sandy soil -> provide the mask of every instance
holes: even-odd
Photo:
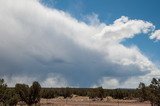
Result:
[[[149,102],[147,102],[141,103],[134,100],[121,100],[105,101],[95,101],[83,99],[77,99],[79,100],[73,99],[75,100],[71,99],[41,99],[41,106],[150,106]]]

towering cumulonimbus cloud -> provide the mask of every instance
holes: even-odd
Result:
[[[113,22],[113,24],[109,25],[102,23],[96,19],[89,18],[93,24],[88,24],[82,21],[76,19],[69,14],[63,11],[55,9],[51,9],[44,6],[37,0],[1,0],[0,3],[0,69],[0,77],[4,78],[10,86],[14,86],[14,84],[18,82],[30,84],[33,80],[37,80],[44,86],[60,87],[65,86],[76,86],[80,87],[101,86],[110,88],[115,87],[136,87],[139,81],[149,81],[154,75],[159,74],[159,70],[155,64],[151,61],[140,51],[138,47],[134,46],[127,47],[121,43],[124,40],[130,39],[142,33],[146,34],[151,33],[155,30],[155,26],[152,23],[141,20],[133,19],[123,16]],[[151,40],[157,36],[156,32],[150,36]],[[96,20],[96,22],[92,21]]]

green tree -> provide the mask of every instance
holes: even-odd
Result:
[[[4,79],[0,79],[0,103],[3,104],[5,103],[6,92],[7,86],[4,82]]]
[[[151,101],[152,105],[155,105],[160,106],[160,79],[157,79],[153,78],[149,87],[150,87],[150,91],[149,100]]]
[[[148,93],[146,85],[144,83],[140,82],[138,89],[139,89],[139,95],[140,101],[144,101],[149,100],[147,99],[148,95],[147,93]]]
[[[35,81],[36,82],[33,82],[32,86],[30,88],[30,97],[31,103],[37,104],[40,100],[40,97],[41,87],[39,83]]]
[[[17,95],[14,90],[15,89],[11,89],[7,88],[7,84],[4,83],[4,79],[0,79],[0,105],[7,106],[5,105],[10,106],[14,106],[18,103],[18,99],[19,100]]]
[[[20,98],[20,100],[26,102],[28,105],[29,101],[29,86],[25,84],[16,84],[15,87],[15,89]]]
[[[3,104],[11,106],[16,106],[17,102],[18,104],[19,98],[14,89],[9,89],[9,87],[6,91],[5,98],[5,103]]]
[[[99,97],[102,101],[104,97],[104,89],[102,87],[98,87],[97,90],[98,91],[97,95],[98,99]]]
[[[153,78],[150,85],[149,86],[145,86],[145,84],[144,83],[140,83],[139,86],[139,97],[141,101],[144,101],[149,100],[151,102],[151,106],[160,106],[160,79]]]
[[[37,104],[40,100],[40,95],[41,87],[39,83],[37,82],[33,82],[32,86],[30,88],[28,85],[24,84],[16,84],[15,89],[17,93],[20,97],[21,101],[27,102],[25,103],[29,106],[31,106],[33,104]]]

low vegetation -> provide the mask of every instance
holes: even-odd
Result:
[[[110,96],[114,98],[115,99],[137,99],[141,102],[148,101],[150,101],[151,105],[154,106],[160,106],[160,79],[157,79],[153,78],[150,85],[147,86],[143,83],[142,82],[140,83],[138,88],[136,89],[103,89],[102,87],[92,88],[49,88],[41,88],[40,84],[37,81],[33,82],[31,86],[24,84],[16,84],[14,88],[9,88],[3,79],[0,79],[0,105],[7,106],[14,106],[20,101],[25,103],[29,106],[33,105],[38,105],[40,101],[40,98],[46,98],[44,99],[55,98],[61,96],[62,96],[65,98],[71,98],[73,94],[75,95],[82,96],[86,96],[90,98],[90,99],[94,99],[96,98],[99,100],[103,100],[104,97]]]

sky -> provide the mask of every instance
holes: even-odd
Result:
[[[158,14],[160,0],[136,0],[132,1],[126,0],[73,0],[13,0],[15,1],[7,0],[0,0],[0,74],[0,78],[4,78],[8,86],[13,86],[17,83],[23,83],[30,84],[34,81],[39,81],[43,87],[96,87],[101,86],[104,88],[136,88],[140,82],[143,82],[149,84],[153,77],[159,78],[160,74],[160,56],[159,58],[160,50],[160,24],[159,26],[160,18]]]

